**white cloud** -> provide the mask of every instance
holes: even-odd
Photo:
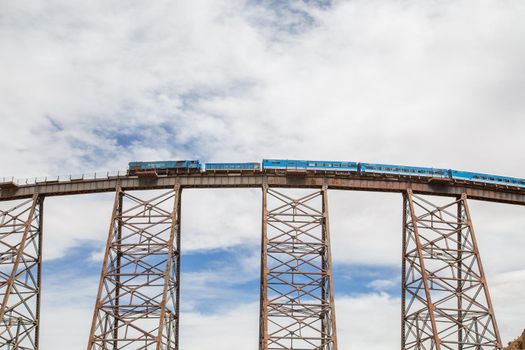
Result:
[[[41,318],[41,345],[43,349],[79,349],[86,346],[89,335],[98,285],[98,275],[88,275],[84,272],[80,274],[76,274],[71,270],[67,270],[59,273],[44,275],[43,284]]]
[[[445,3],[341,1],[323,9],[292,2],[307,16],[291,16],[299,11],[272,11],[263,5],[246,4],[241,1],[203,1],[152,4],[133,3],[123,7],[114,2],[101,4],[53,1],[43,6],[21,1],[4,8],[4,21],[0,29],[5,49],[0,68],[3,73],[1,115],[8,134],[1,140],[6,174],[23,175],[123,167],[129,158],[198,156],[226,160],[260,159],[264,156],[349,159],[455,167],[519,175],[525,168],[499,155],[519,149],[523,83],[523,59],[525,46],[518,33],[523,31],[522,17],[525,7],[521,1],[502,3],[491,1]],[[130,148],[115,143],[115,133],[139,135]],[[304,22],[291,32],[266,25],[300,21]],[[54,129],[48,117],[60,125],[62,130]],[[499,145],[477,142],[489,138]],[[24,157],[10,157],[16,149]]]
[[[181,244],[184,251],[215,249],[232,247],[238,245],[255,245],[260,244],[261,198],[261,190],[190,190],[183,190],[183,198],[181,224],[182,240]]]
[[[348,263],[395,266],[400,265],[401,253],[402,197],[398,195],[335,191],[329,191],[330,226],[334,263]]]
[[[525,320],[525,315],[522,310],[525,310],[525,288],[523,288],[525,280],[525,269],[502,273],[492,277],[489,281],[489,285],[498,324],[500,330],[503,343],[505,344],[520,335],[524,328]]]
[[[95,2],[50,0],[46,2],[4,1],[0,15],[0,39],[2,43],[0,91],[0,176],[34,176],[125,169],[127,161],[145,159],[194,158],[223,161],[256,161],[264,157],[340,159],[449,167],[523,176],[525,167],[517,155],[523,147],[525,73],[524,2],[491,0],[442,2],[400,1],[335,1],[329,6],[318,7],[312,2],[290,1],[275,10],[275,1],[227,1],[207,0],[145,3]],[[400,264],[401,199],[398,195],[330,193],[331,225],[336,263]],[[186,191],[183,221],[183,250],[205,250],[259,244],[260,197],[257,192]],[[516,285],[524,281],[522,274],[506,275],[522,269],[522,208],[472,203],[472,212],[482,254],[504,334],[514,338],[515,323],[524,323],[522,309],[509,307]],[[112,195],[46,199],[45,249],[46,259],[59,258],[88,239],[104,244],[109,222]],[[384,295],[364,296],[390,310],[393,301]],[[56,307],[56,315],[73,316],[74,312]],[[65,348],[78,348],[79,340],[64,341]],[[393,334],[385,336],[384,344],[396,343]],[[342,320],[342,341],[348,329]],[[500,281],[501,276],[512,278],[513,283]],[[347,304],[359,309],[358,299]],[[79,320],[85,310],[78,306]],[[215,316],[200,315],[211,322]],[[360,345],[359,335],[352,337]]]
[[[256,349],[258,342],[258,315],[259,303],[252,303],[238,305],[230,310],[225,310],[218,314],[181,313],[181,330],[180,347],[187,349],[203,349],[210,348],[223,350],[236,349]]]
[[[378,279],[374,280],[367,284],[367,287],[369,287],[377,291],[386,291],[391,288],[395,286],[398,282],[399,278],[395,279]]]
[[[51,197],[46,199],[44,209],[45,216],[44,225],[44,241],[43,250],[45,260],[50,259],[59,258],[67,254],[70,249],[81,246],[86,242],[98,243],[100,246],[100,250],[104,248],[107,237],[111,219],[114,194],[99,194],[95,195],[84,195],[77,197]]]

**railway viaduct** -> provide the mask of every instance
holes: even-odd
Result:
[[[252,173],[219,175],[202,173],[188,175],[140,177],[123,175],[47,181],[20,184],[10,181],[0,183],[0,201],[11,201],[10,208],[0,212],[0,349],[39,350],[41,272],[42,262],[41,248],[44,219],[44,201],[46,197],[115,191],[114,202],[95,308],[87,345],[87,350],[169,350],[179,349],[180,227],[181,193],[190,188],[260,188],[262,193],[262,211],[259,349],[334,350],[338,349],[335,305],[333,290],[328,201],[329,190],[399,192],[403,202],[402,246],[401,350],[428,350],[501,349],[502,345],[477,243],[468,203],[471,199],[525,206],[525,189],[466,182],[444,181],[411,177],[346,175],[321,173],[283,174]],[[435,196],[449,197],[447,205],[437,205],[432,201]],[[298,197],[288,188],[305,188],[307,193]]]

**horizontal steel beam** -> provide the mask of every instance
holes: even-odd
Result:
[[[408,188],[417,194],[423,194],[456,197],[465,192],[471,199],[520,205],[525,205],[525,190],[494,185],[481,185],[465,182],[456,182],[428,181],[428,179],[414,179],[390,177],[369,177],[354,175],[347,176],[319,174],[308,174],[300,176],[292,176],[284,174],[239,174],[219,175],[195,174],[187,175],[150,177],[123,176],[116,178],[58,182],[45,182],[34,185],[0,187],[0,201],[30,198],[36,193],[45,196],[57,196],[92,193],[113,192],[118,186],[127,191],[133,190],[166,189],[172,188],[177,184],[184,188],[253,188],[260,187],[265,183],[272,187],[309,188],[319,188],[325,185],[330,189],[364,191],[371,191],[404,193]]]

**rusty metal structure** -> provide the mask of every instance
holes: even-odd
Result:
[[[259,350],[338,350],[329,228],[328,190],[341,190],[396,192],[403,195],[402,306],[402,350],[476,350],[501,349],[502,345],[468,206],[469,199],[525,205],[525,189],[458,182],[443,183],[414,178],[348,175],[304,174],[262,174],[198,174],[148,177],[124,176],[26,184],[0,183],[0,201],[10,206],[0,212],[0,350],[39,350],[43,212],[44,197],[115,191],[115,198],[91,328],[87,342],[87,350],[179,350],[179,304],[181,240],[180,221],[182,190],[194,188],[262,188],[262,211]]]
[[[403,316],[402,349],[434,349],[438,350],[451,349],[501,349],[502,345],[482,264],[467,201],[466,194],[444,205],[437,205],[425,198],[415,195],[409,190],[404,196],[403,255],[402,292]]]
[[[41,277],[41,252],[42,234],[41,230],[43,217],[43,198],[35,194],[32,199],[22,202],[11,208],[0,211],[0,345],[1,349],[33,350],[39,348],[39,328]]]
[[[142,198],[117,189],[98,293],[87,350],[126,349],[138,349],[172,350],[178,348],[178,316],[180,256],[179,252],[180,238],[180,186],[150,198]]]
[[[298,349],[337,350],[334,297],[333,293],[329,227],[328,220],[327,189],[312,191],[297,198],[264,186],[263,191],[262,242],[260,336],[259,350]]]

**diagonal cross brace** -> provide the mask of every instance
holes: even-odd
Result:
[[[2,273],[0,280],[0,295],[2,295],[0,309],[0,349],[7,345],[22,350],[39,350],[39,329],[41,285],[41,264],[42,258],[41,253],[43,213],[43,197],[35,194],[32,199],[6,211],[0,211],[0,234],[1,240],[0,257],[0,264],[4,266],[11,265],[10,273]]]
[[[178,350],[179,304],[180,266],[180,214],[181,188],[177,185],[174,189],[151,198],[143,198],[139,195],[133,195],[117,189],[106,247],[104,260],[88,345],[88,350],[125,350],[129,349],[144,350]]]

